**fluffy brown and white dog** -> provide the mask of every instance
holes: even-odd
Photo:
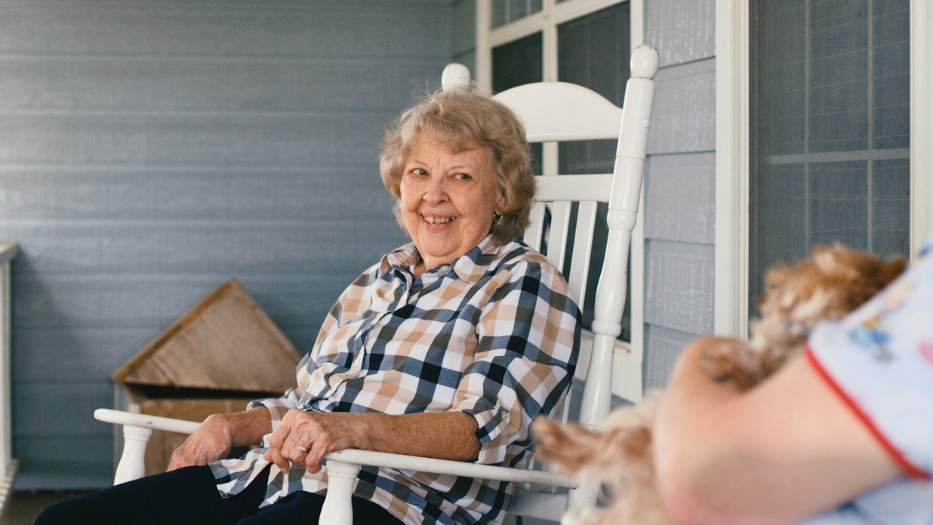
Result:
[[[819,321],[840,319],[876,294],[904,270],[907,261],[902,257],[884,259],[839,245],[815,247],[810,256],[792,266],[780,264],[766,272],[765,291],[759,305],[760,318],[751,323],[751,337],[748,345],[721,347],[704,356],[712,378],[722,382],[733,381],[740,390],[748,389],[777,370],[789,359],[801,352],[810,329]],[[614,410],[598,429],[589,429],[578,424],[562,424],[542,418],[535,421],[532,429],[538,441],[537,452],[539,457],[558,466],[561,471],[579,478],[583,487],[601,488],[605,497],[599,508],[587,509],[565,516],[564,524],[668,525],[655,486],[651,452],[653,413],[662,391],[648,393],[643,403]]]

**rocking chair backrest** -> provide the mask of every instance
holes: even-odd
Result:
[[[631,64],[632,76],[627,82],[623,107],[619,107],[592,90],[578,85],[560,82],[541,82],[523,85],[496,94],[494,98],[509,107],[524,121],[529,142],[559,142],[602,139],[614,139],[618,141],[612,174],[549,174],[538,177],[538,190],[531,224],[524,237],[525,242],[544,253],[553,264],[564,272],[574,297],[582,307],[586,290],[593,244],[593,235],[597,219],[606,221],[608,232],[605,257],[597,286],[592,330],[594,334],[592,349],[582,348],[580,366],[587,370],[580,419],[583,424],[596,425],[608,413],[611,399],[612,353],[621,330],[621,323],[627,290],[627,266],[631,235],[637,216],[654,94],[654,78],[660,60],[655,49],[642,45],[633,52]],[[467,67],[452,63],[444,71],[442,83],[444,90],[467,86],[470,78]],[[597,217],[597,204],[608,203],[608,216]]]

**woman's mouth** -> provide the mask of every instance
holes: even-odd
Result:
[[[432,225],[439,225],[446,224],[456,219],[453,217],[436,217],[422,216],[425,222]]]

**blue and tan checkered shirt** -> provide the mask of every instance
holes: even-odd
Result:
[[[478,463],[514,466],[525,463],[531,439],[527,428],[534,417],[550,413],[571,384],[580,338],[580,311],[569,296],[566,282],[544,257],[518,241],[499,246],[488,236],[476,248],[448,265],[434,267],[415,280],[412,271],[421,258],[412,243],[386,255],[345,290],[325,320],[311,353],[297,366],[297,386],[278,398],[254,401],[249,407],[265,406],[271,411],[274,430],[288,409],[355,412],[376,411],[389,414],[459,411],[472,415],[479,425],[475,434],[481,445]],[[508,483],[363,466],[355,488],[355,495],[383,506],[405,523],[500,523],[512,489]],[[261,447],[236,460],[225,460],[212,464],[220,492],[226,495],[239,493],[269,464],[262,457],[269,436]],[[327,469],[315,475],[294,467],[287,475],[271,464],[265,506],[294,491],[325,492]]]

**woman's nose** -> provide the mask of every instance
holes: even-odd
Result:
[[[446,201],[446,191],[445,180],[440,177],[432,177],[429,182],[424,194],[424,200],[429,203],[434,204],[440,203]]]

